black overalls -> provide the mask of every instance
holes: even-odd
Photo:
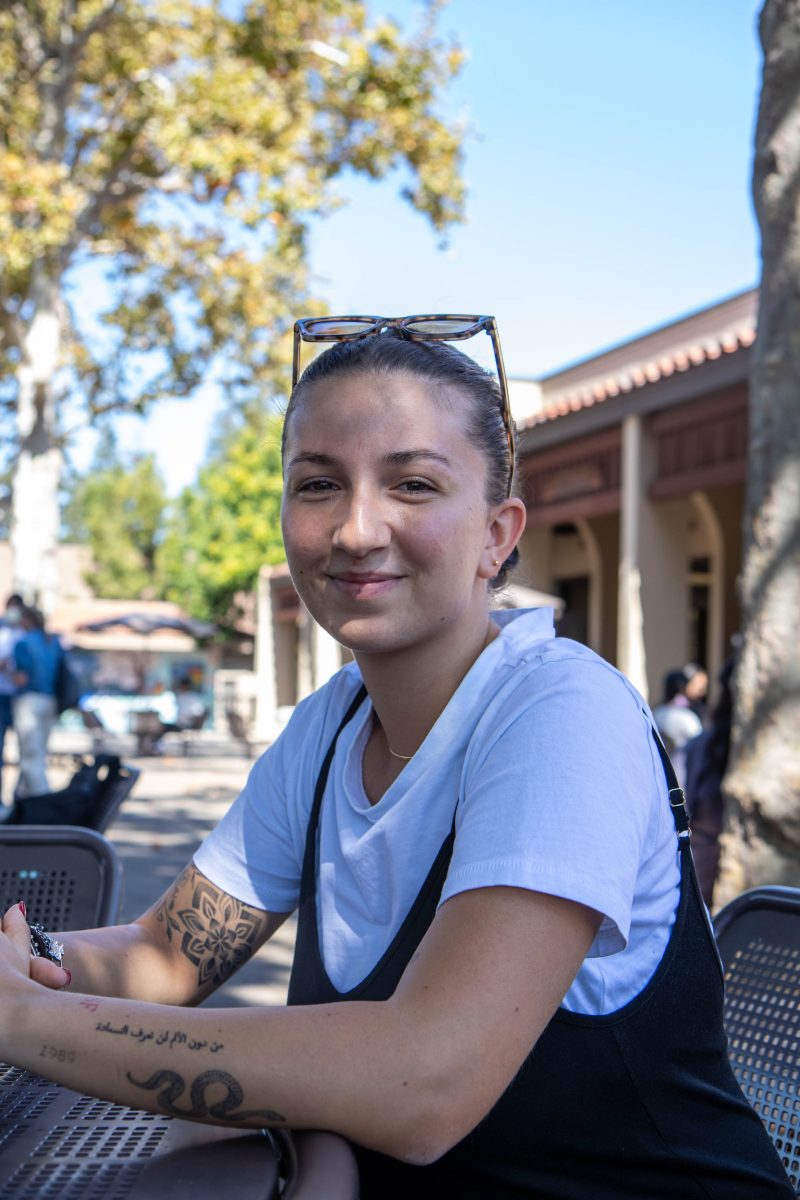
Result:
[[[406,1193],[415,1200],[505,1200],[511,1197],[568,1200],[793,1200],[794,1192],[760,1120],[744,1098],[729,1067],[722,1021],[722,973],[713,937],[699,893],[686,836],[679,836],[681,871],[680,897],[675,923],[661,963],[645,990],[620,1010],[597,1018],[559,1009],[503,1096],[475,1130],[433,1165],[418,1168],[356,1146],[364,1200],[387,1200]],[[322,961],[316,914],[317,833],[322,799],[338,736],[366,696],[362,688],[346,714],[324,760],[317,783],[305,849],[297,938],[288,1002],[295,1005],[389,998],[434,916],[451,857],[456,825],[445,840],[403,925],[378,964],[358,986],[342,994],[331,985]],[[678,836],[686,830],[685,808],[673,808]],[[670,788],[678,787],[668,758],[658,745]]]

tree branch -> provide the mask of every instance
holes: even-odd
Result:
[[[15,3],[10,6],[15,22],[15,30],[20,51],[20,56],[31,79],[35,78],[50,55],[51,48],[44,45],[43,32],[41,25],[41,14],[38,18],[38,28],[36,18],[32,19],[25,5],[20,3]]]
[[[7,345],[19,349],[23,347],[25,335],[25,328],[21,319],[9,308],[10,298],[0,279],[0,325]]]
[[[92,35],[102,29],[109,21],[118,7],[120,0],[107,0],[106,4],[96,15],[73,44],[75,58],[81,54]]]
[[[112,106],[107,115],[98,120],[92,129],[85,130],[74,142],[73,152],[66,156],[65,160],[69,168],[70,178],[74,177],[75,172],[84,150],[101,136],[113,128],[115,121],[122,111],[133,90],[128,81],[121,83]]]
[[[147,185],[133,181],[112,194],[112,188],[117,184],[122,173],[131,163],[136,146],[136,138],[147,123],[144,119],[134,133],[132,140],[127,149],[112,165],[103,183],[102,187],[92,194],[83,211],[76,220],[73,235],[62,247],[61,256],[62,262],[67,262],[75,251],[84,236],[88,235],[94,222],[98,219],[105,205],[112,200],[117,206],[145,191]]]

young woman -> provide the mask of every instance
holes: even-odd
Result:
[[[131,926],[65,935],[69,987],[60,967],[29,958],[26,920],[15,908],[3,919],[0,1057],[108,1099],[211,1121],[334,1130],[355,1144],[365,1198],[395,1196],[405,1184],[419,1197],[722,1198],[792,1197],[792,1190],[766,1133],[734,1082],[725,1051],[720,965],[693,874],[681,809],[670,807],[671,777],[642,699],[618,672],[582,646],[554,637],[549,611],[490,613],[489,598],[524,528],[525,507],[510,494],[512,435],[498,382],[453,347],[424,339],[425,326],[380,322],[373,327],[305,326],[312,337],[349,336],[315,359],[294,390],[286,419],[283,529],[292,578],[307,608],[356,660],[297,708],[285,732],[256,764],[242,795],[161,902]],[[243,1010],[194,1009],[295,910],[300,921],[288,1008]],[[53,1043],[65,1060],[40,1058],[41,1045]],[[166,1028],[186,1035],[167,1044],[157,1035]]]

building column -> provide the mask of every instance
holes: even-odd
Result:
[[[257,741],[268,741],[274,737],[277,726],[277,683],[275,662],[274,621],[271,580],[271,570],[267,565],[259,570],[257,589],[257,601],[254,663],[256,680],[256,714],[254,734]]]
[[[644,697],[648,699],[640,561],[641,535],[641,514],[644,497],[642,485],[643,465],[643,438],[641,417],[635,413],[625,418],[622,425],[620,539],[617,639],[617,665]]]
[[[709,626],[706,650],[708,659],[707,666],[711,693],[715,691],[719,672],[725,657],[725,546],[723,529],[717,513],[705,491],[694,491],[690,498],[701,523],[710,550],[711,566],[711,580],[709,600]]]
[[[648,495],[649,484],[656,474],[656,445],[637,414],[624,420],[622,432],[622,484],[620,561],[619,576],[618,665],[645,698],[654,703],[660,696],[663,678],[668,670],[681,668],[688,658],[689,594],[687,573],[692,506],[686,496],[652,501]]]
[[[341,667],[341,652],[339,643],[312,618],[311,622],[313,689],[315,690],[325,684]]]
[[[585,551],[589,578],[588,617],[587,639],[589,647],[597,653],[602,653],[602,613],[603,567],[602,553],[598,539],[587,520],[580,518],[575,522]]]
[[[301,602],[297,618],[297,650],[296,673],[296,702],[298,703],[314,692],[313,653],[313,627],[315,623],[305,605]]]

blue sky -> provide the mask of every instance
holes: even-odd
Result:
[[[316,289],[335,310],[400,314],[423,311],[490,312],[497,316],[509,375],[539,375],[758,282],[758,241],[750,197],[752,142],[760,69],[756,0],[492,0],[452,0],[439,19],[442,30],[454,32],[469,54],[468,62],[443,104],[443,113],[468,120],[465,172],[469,192],[467,224],[452,231],[448,249],[438,249],[439,237],[400,199],[398,178],[374,184],[349,176],[339,184],[348,206],[315,227],[310,248]],[[211,387],[192,403],[191,421],[184,402],[162,404],[146,421],[126,420],[122,428],[125,447],[156,450],[171,493],[193,480],[202,459],[218,401]],[[417,9],[410,0],[375,0],[371,8],[409,23]]]

